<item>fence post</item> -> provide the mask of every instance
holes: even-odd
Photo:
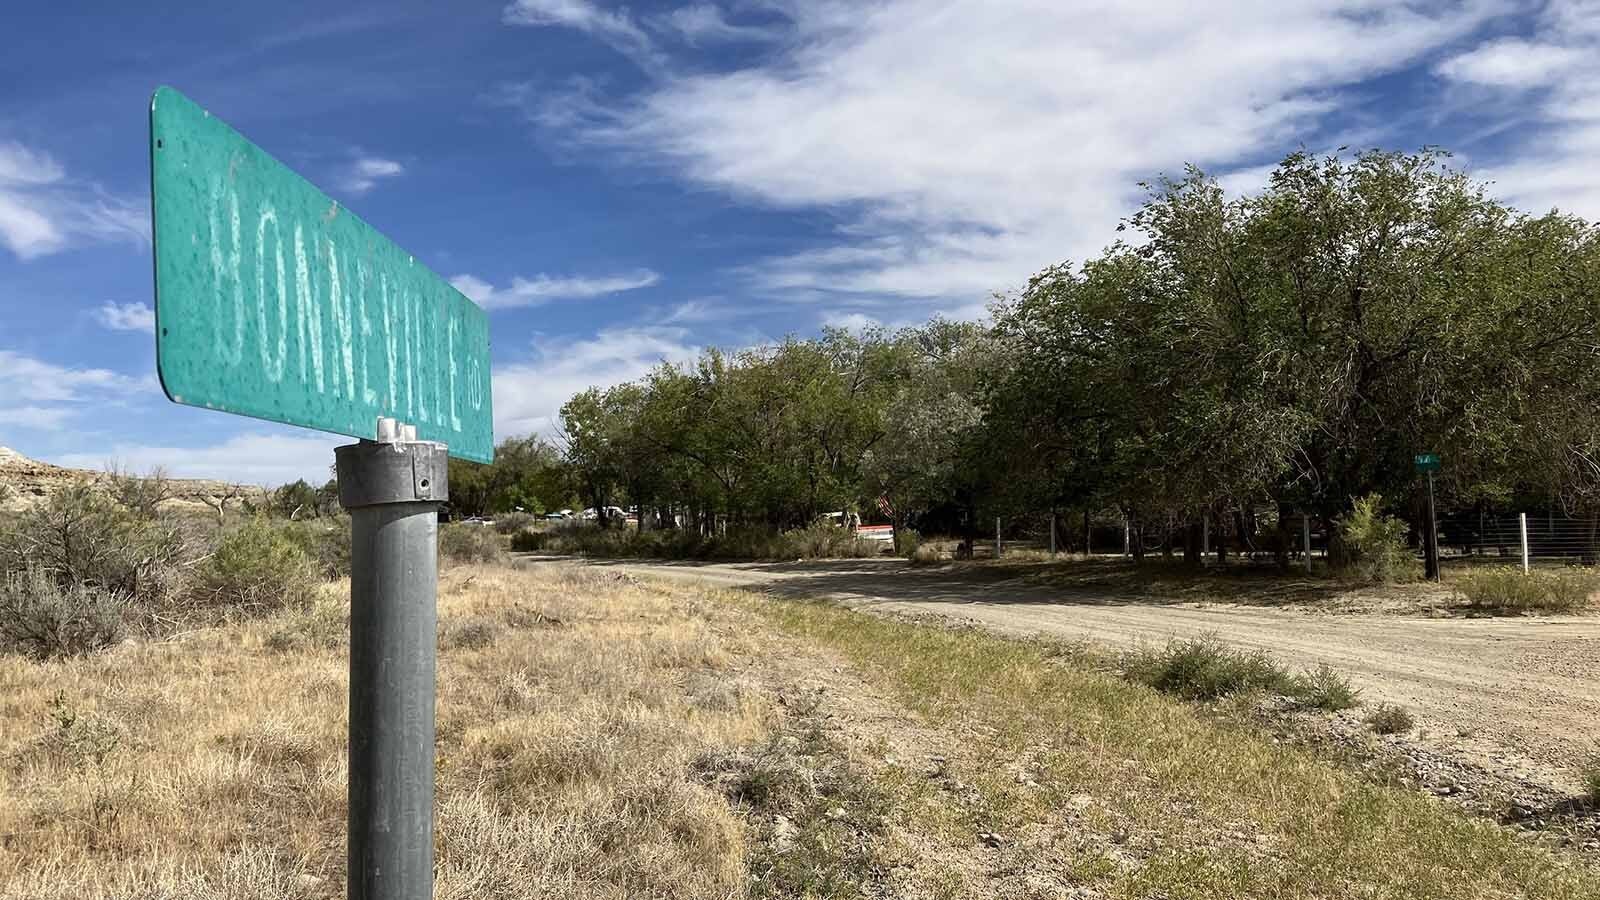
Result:
[[[1530,560],[1528,534],[1527,519],[1527,513],[1519,513],[1519,523],[1522,567],[1525,575],[1530,573]]]
[[[1050,521],[1050,553],[1051,557],[1056,556],[1057,550],[1057,539],[1056,512],[1052,510]]]
[[[1209,541],[1209,530],[1210,518],[1209,513],[1204,513],[1202,517],[1202,545],[1201,552],[1202,564],[1204,563],[1205,557],[1209,555],[1210,550]]]
[[[995,528],[995,559],[1001,558],[1003,551],[1001,533],[1001,518],[997,516]]]
[[[1124,519],[1123,552],[1124,559],[1131,554],[1131,528],[1130,521],[1125,514]]]
[[[1084,554],[1086,560],[1092,557],[1092,518],[1090,512],[1086,509],[1084,515],[1084,523],[1085,545]]]
[[[1304,569],[1307,574],[1312,573],[1311,538],[1309,515],[1303,511],[1302,516],[1302,529],[1304,560]]]

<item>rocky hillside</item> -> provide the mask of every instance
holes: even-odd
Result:
[[[79,478],[86,478],[103,483],[107,477],[104,473],[63,467],[32,459],[0,445],[0,509],[30,506]],[[177,504],[214,506],[221,498],[232,497],[230,508],[241,500],[260,501],[266,492],[259,486],[235,485],[219,481],[196,479],[169,479],[168,488],[171,498],[168,502]]]

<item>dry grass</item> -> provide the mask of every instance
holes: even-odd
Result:
[[[437,896],[441,898],[746,898],[1167,897],[1178,898],[1487,897],[1583,898],[1600,895],[1600,881],[1580,863],[1531,846],[1422,794],[1377,785],[1322,758],[1197,714],[1195,708],[1038,644],[876,618],[823,604],[783,603],[577,567],[460,567],[441,578]],[[344,894],[345,586],[332,585],[307,609],[66,661],[0,657],[0,893],[2,900],[330,899]]]
[[[712,625],[703,600],[581,570],[533,574],[466,566],[447,571],[440,592],[438,887],[439,898],[551,897],[737,897],[745,889],[746,825],[720,794],[693,776],[694,760],[764,740],[768,708],[752,694],[702,701],[706,682],[725,683],[731,661],[750,652],[736,632]],[[125,645],[105,654],[49,664],[0,656],[0,897],[33,900],[108,898],[312,898],[343,896],[346,669],[340,584],[312,608],[163,643]]]
[[[1070,896],[1082,886],[1093,896],[1193,898],[1476,897],[1585,898],[1600,896],[1600,877],[1593,868],[1520,841],[1516,836],[1413,790],[1369,781],[1315,753],[1286,746],[1244,726],[1209,720],[1185,703],[1103,671],[1089,671],[1042,644],[1013,641],[980,632],[889,620],[824,604],[786,604],[757,607],[788,632],[812,644],[835,648],[877,684],[953,739],[950,763],[966,800],[948,824],[953,832],[1004,835],[991,871],[1027,873],[1027,885],[1008,894],[958,872],[940,896]],[[948,807],[923,813],[932,823],[949,814]]]

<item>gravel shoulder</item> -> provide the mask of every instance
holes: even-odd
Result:
[[[1367,703],[1390,702],[1411,708],[1419,725],[1410,740],[1424,749],[1511,782],[1562,792],[1578,791],[1577,767],[1600,743],[1600,619],[1591,617],[1447,618],[1389,613],[1327,612],[1322,605],[1248,606],[1045,585],[1012,568],[911,568],[898,561],[822,561],[799,563],[699,563],[595,560],[590,562],[644,576],[691,580],[714,586],[755,590],[786,596],[824,598],[884,614],[936,615],[1013,635],[1043,635],[1119,647],[1149,644],[1210,632],[1237,646],[1263,649],[1298,667],[1326,663],[1349,675]]]

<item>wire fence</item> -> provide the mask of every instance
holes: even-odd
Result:
[[[1456,515],[1441,522],[1440,539],[1442,552],[1458,557],[1502,559],[1509,563],[1521,562],[1526,538],[1526,556],[1531,560],[1547,561],[1552,560],[1575,564],[1595,565],[1600,554],[1600,537],[1594,521],[1567,517],[1550,513],[1530,513],[1510,515]]]

